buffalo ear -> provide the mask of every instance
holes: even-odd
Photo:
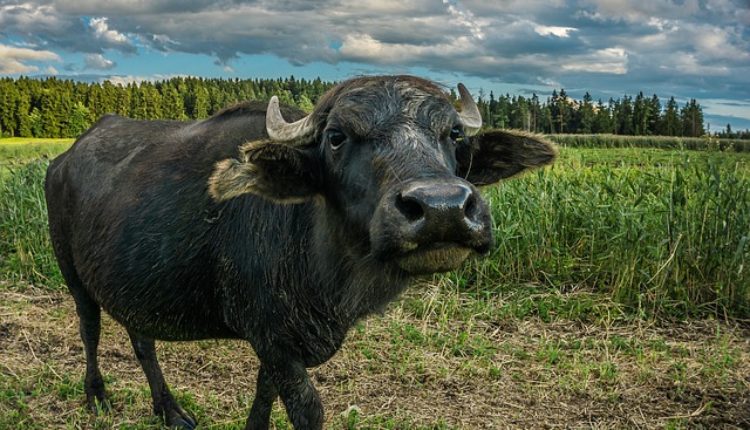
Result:
[[[312,149],[305,149],[289,146],[268,140],[249,142],[240,148],[241,159],[226,159],[217,163],[208,182],[209,194],[217,201],[223,201],[243,194],[252,193],[280,203],[298,203],[306,200],[319,193],[321,183],[317,160]]]
[[[478,186],[493,184],[502,179],[510,177],[530,168],[539,167],[553,162],[558,153],[556,145],[539,135],[517,130],[491,130],[472,137],[470,141],[459,147],[457,152],[458,170],[457,175]]]

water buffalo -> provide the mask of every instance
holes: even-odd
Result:
[[[361,77],[343,82],[323,96],[310,115],[282,106],[274,96],[268,105],[248,101],[198,122],[140,121],[106,115],[50,164],[45,182],[50,232],[59,266],[75,301],[86,358],[85,391],[90,407],[105,401],[105,390],[97,362],[101,308],[126,328],[151,390],[154,409],[171,426],[195,428],[195,419],[180,407],[170,393],[155,355],[154,340],[180,341],[213,338],[237,338],[249,341],[260,360],[256,393],[245,428],[267,429],[273,401],[280,395],[295,429],[320,429],[324,420],[322,404],[305,368],[322,364],[337,352],[352,324],[395,299],[415,276],[455,269],[471,254],[486,254],[493,242],[490,211],[475,186],[491,184],[530,168],[550,163],[557,153],[552,143],[528,133],[495,130],[482,133],[480,112],[463,84],[458,86],[461,106],[457,110],[443,89],[430,81],[408,76]]]

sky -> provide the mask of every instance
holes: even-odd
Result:
[[[578,99],[587,91],[596,99],[618,98],[625,94],[657,94],[664,102],[673,95],[681,105],[692,97],[699,100],[712,130],[723,129],[728,122],[735,129],[750,129],[750,0],[367,0],[221,0],[54,0],[24,1],[0,0],[0,76],[56,76],[75,79],[126,82],[185,75],[232,78],[273,78],[293,75],[297,78],[339,80],[361,75],[406,73],[426,77],[451,87],[462,81],[474,94],[549,95],[554,89],[565,88],[569,95]]]

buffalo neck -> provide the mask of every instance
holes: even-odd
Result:
[[[374,312],[382,311],[388,303],[398,296],[408,284],[408,277],[394,265],[375,258],[370,251],[369,235],[366,231],[350,224],[333,208],[321,198],[317,198],[311,206],[313,219],[311,239],[313,262],[311,271],[316,273],[322,293],[320,299],[327,302],[326,306],[350,324],[358,319]]]
[[[216,237],[219,247],[219,270],[231,270],[233,282],[225,285],[225,296],[236,298],[227,305],[233,308],[233,315],[249,312],[257,312],[259,302],[270,304],[264,310],[297,319],[310,319],[333,326],[339,331],[346,331],[357,319],[381,310],[404,289],[409,279],[399,270],[371,256],[366,238],[353,232],[335,211],[328,207],[322,198],[296,204],[278,204],[256,196],[246,195],[230,200],[222,209]]]

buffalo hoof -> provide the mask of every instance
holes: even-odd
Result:
[[[177,405],[173,405],[172,407],[162,412],[166,425],[171,428],[189,430],[194,430],[197,426],[197,420],[190,414]]]
[[[88,393],[87,394],[87,406],[90,411],[96,415],[108,413],[111,409],[111,406],[107,398],[103,389]]]

